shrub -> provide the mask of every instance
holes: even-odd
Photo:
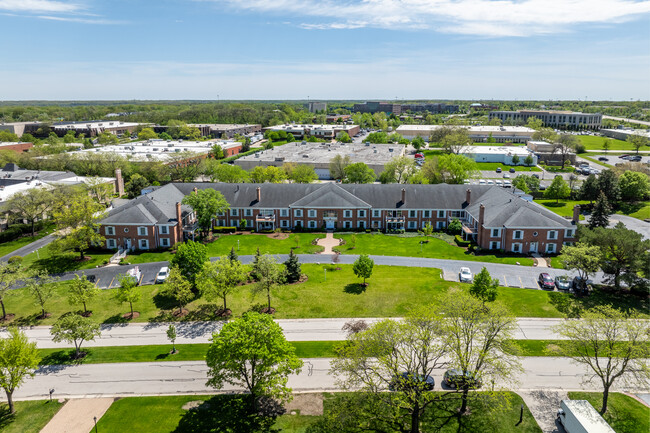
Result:
[[[213,232],[218,233],[232,233],[236,232],[237,228],[235,227],[214,227],[213,230]]]
[[[8,242],[12,241],[20,237],[23,233],[20,227],[12,226],[0,233],[0,241],[1,243]]]
[[[460,235],[456,235],[454,239],[455,239],[456,244],[461,247],[468,247],[471,245],[471,241],[464,241]]]

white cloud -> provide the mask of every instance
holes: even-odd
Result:
[[[40,13],[44,12],[53,13],[71,13],[80,11],[82,8],[79,4],[61,1],[49,0],[0,0],[0,10],[6,10],[16,12],[23,12]]]
[[[199,0],[225,4],[235,9],[268,13],[274,13],[317,21],[300,23],[300,27],[307,29],[345,29],[365,27],[392,29],[420,29],[427,28],[441,32],[487,36],[526,36],[570,30],[572,26],[584,24],[603,24],[631,20],[650,12],[650,0],[624,0],[274,0]]]
[[[42,19],[54,21],[71,22],[87,24],[106,25],[123,24],[126,22],[122,21],[108,20],[99,18],[97,19],[88,18],[70,17],[48,16],[42,15],[37,16],[37,18]]]

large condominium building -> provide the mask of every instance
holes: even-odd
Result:
[[[243,219],[247,227],[261,230],[306,228],[311,229],[333,229],[418,230],[429,224],[442,231],[454,218],[462,221],[463,238],[475,240],[479,246],[485,249],[522,253],[558,253],[565,243],[574,243],[580,208],[574,209],[573,220],[566,219],[535,203],[528,202],[499,187],[480,185],[467,185],[335,184],[277,184],[169,183],[109,211],[107,217],[101,221],[100,233],[105,236],[107,249],[132,248],[143,250],[172,246],[176,242],[192,237],[197,228],[195,215],[190,207],[182,204],[183,197],[201,189],[213,189],[221,192],[230,206],[229,210],[213,217],[216,226],[239,226]]]
[[[327,103],[325,102],[311,101],[306,104],[306,107],[310,113],[322,112],[326,112],[327,110]]]
[[[503,123],[508,121],[526,123],[529,118],[534,117],[541,120],[547,127],[567,129],[600,129],[602,121],[602,114],[598,113],[583,113],[567,111],[529,110],[519,110],[515,111],[493,111],[489,113],[489,119],[499,118]]]
[[[475,142],[480,143],[485,143],[492,137],[495,143],[525,143],[531,139],[532,135],[535,131],[531,128],[519,126],[455,126],[458,128],[464,128],[468,130],[469,137]],[[408,139],[412,139],[419,136],[426,140],[428,140],[432,133],[436,130],[445,127],[445,125],[401,125],[395,131]]]

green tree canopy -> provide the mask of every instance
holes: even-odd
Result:
[[[558,203],[560,199],[564,199],[569,197],[571,191],[568,185],[560,175],[557,175],[553,180],[550,186],[546,189],[544,193],[544,197],[550,199],[556,199],[556,203]]]
[[[195,213],[200,227],[205,233],[211,229],[213,220],[217,217],[217,214],[226,212],[229,208],[229,205],[222,193],[211,188],[199,190],[184,197],[182,203],[191,206]]]
[[[212,262],[207,262],[199,275],[198,281],[197,285],[201,293],[206,299],[211,301],[217,298],[223,299],[223,312],[227,312],[227,295],[238,289],[241,282],[245,281],[247,277],[245,267],[237,260],[232,260],[226,256],[222,256],[219,260]]]
[[[130,307],[130,318],[132,319],[134,314],[133,307],[133,302],[139,301],[141,297],[141,292],[137,289],[138,282],[133,276],[124,274],[118,276],[119,285],[115,294],[116,299],[121,303],[128,302]]]
[[[597,272],[599,268],[601,252],[599,247],[595,245],[590,245],[580,242],[573,246],[563,246],[560,260],[565,269],[576,270],[582,281],[586,281],[589,276]]]
[[[346,166],[344,170],[345,174],[343,181],[345,183],[351,183],[360,184],[371,183],[376,180],[376,176],[373,170],[364,163],[362,162],[358,162]]]
[[[174,254],[170,260],[170,266],[177,267],[182,275],[195,287],[196,274],[197,276],[203,268],[204,264],[208,261],[207,247],[201,243],[190,240],[178,246],[176,254]]]
[[[366,279],[371,277],[373,270],[374,265],[374,261],[366,254],[361,254],[358,259],[354,262],[353,267],[353,271],[356,276],[363,279],[363,285],[366,286]]]
[[[602,227],[607,227],[609,224],[609,216],[612,211],[606,196],[603,192],[601,192],[594,206],[590,217],[589,224],[589,228]]]
[[[143,128],[138,134],[138,138],[141,140],[145,140],[156,139],[158,138],[158,134],[154,132],[153,128]]]
[[[13,394],[18,387],[23,384],[26,378],[33,377],[40,361],[39,353],[35,342],[30,342],[25,334],[16,328],[11,326],[8,331],[8,338],[0,338],[0,385],[5,391],[11,415],[15,413],[15,409],[13,399]]]
[[[482,301],[482,303],[495,301],[498,293],[499,280],[491,278],[491,276],[486,267],[483,267],[479,273],[475,275],[472,285],[470,286],[469,293],[476,298]]]
[[[330,176],[334,179],[338,180],[342,180],[345,176],[345,168],[352,163],[349,155],[343,156],[339,154],[330,160],[329,165]]]
[[[179,315],[182,315],[184,306],[194,297],[192,290],[192,283],[184,277],[181,270],[177,266],[172,266],[170,269],[169,274],[161,290],[161,294],[174,299],[178,303],[179,309]]]
[[[266,254],[256,257],[253,267],[252,273],[256,279],[256,283],[252,287],[253,295],[264,291],[267,296],[267,308],[266,312],[270,313],[272,312],[271,303],[271,291],[276,288],[278,284],[284,280],[284,273],[282,268],[273,256]]]
[[[89,318],[70,313],[60,317],[55,323],[50,330],[53,342],[62,342],[73,343],[75,347],[75,358],[79,359],[82,355],[80,350],[81,346],[84,341],[92,341],[97,337],[101,335],[100,326]]]
[[[650,195],[650,180],[647,174],[641,172],[629,171],[625,171],[618,179],[622,199],[629,201],[639,201],[647,199]]]
[[[23,192],[19,192],[10,197],[4,205],[4,209],[10,212],[15,217],[20,220],[26,220],[31,226],[31,235],[34,236],[35,232],[35,224],[38,220],[42,219],[45,213],[52,209],[54,202],[53,194],[49,190],[42,188],[33,188]]]
[[[125,184],[125,191],[130,199],[136,198],[142,194],[141,191],[145,188],[150,185],[149,181],[143,176],[137,173],[136,173],[131,176],[129,181]]]
[[[55,251],[68,251],[75,250],[80,252],[80,259],[84,259],[84,251],[88,249],[92,245],[103,245],[105,238],[98,232],[99,228],[98,220],[103,216],[104,207],[86,194],[81,193],[69,196],[66,201],[67,205],[53,212],[53,216],[56,226],[59,231],[56,239],[49,247]]]
[[[101,290],[92,282],[88,280],[85,274],[80,275],[82,276],[76,275],[68,287],[68,300],[70,305],[77,305],[82,304],[84,309],[84,314],[88,314],[87,307],[87,303],[100,294]]]

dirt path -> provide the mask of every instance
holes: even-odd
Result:
[[[325,249],[319,254],[334,254],[332,248],[340,245],[340,239],[335,239],[332,232],[327,232],[325,238],[318,239],[317,244]]]
[[[550,391],[534,390],[536,391],[518,392],[528,407],[540,427],[544,433],[564,433],[564,429],[556,419],[557,410],[559,409],[561,400],[568,399],[568,394],[563,391]]]
[[[40,433],[88,433],[93,429],[94,425],[94,416],[99,420],[109,408],[113,402],[115,398],[94,398],[92,399],[74,399],[67,402],[41,431]]]

